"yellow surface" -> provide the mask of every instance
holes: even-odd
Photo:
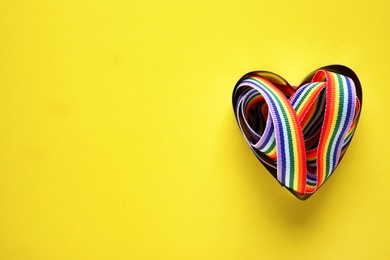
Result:
[[[0,259],[323,259],[390,259],[390,225],[389,114],[389,1],[138,1],[3,1],[0,5]],[[299,201],[279,185],[257,160],[247,146],[236,124],[231,105],[231,93],[236,82],[244,73],[258,69],[272,70],[296,85],[308,73],[321,66],[337,63],[345,65],[356,71],[363,85],[364,105],[359,127],[348,152],[332,178],[306,202]]]

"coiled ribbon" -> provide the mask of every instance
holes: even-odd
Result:
[[[290,86],[284,79],[274,73],[263,71],[251,72],[242,77],[236,85],[233,94],[233,106],[239,127],[251,149],[264,166],[276,177],[278,181],[300,199],[306,199],[320,187],[331,175],[343,157],[351,141],[356,129],[359,118],[362,99],[361,85],[355,73],[348,68],[340,65],[332,65],[320,69],[312,73],[297,87]]]

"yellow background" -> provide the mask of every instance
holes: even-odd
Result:
[[[389,116],[389,1],[199,1],[96,1],[2,1],[0,5],[0,259],[301,259],[390,259],[390,225]],[[231,105],[231,94],[236,81],[247,72],[260,69],[275,71],[294,85],[317,67],[336,63],[347,65],[358,74],[364,89],[364,105],[359,127],[348,152],[332,178],[306,202],[299,201],[279,185],[258,161],[247,146],[236,124]]]

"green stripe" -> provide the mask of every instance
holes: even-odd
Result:
[[[342,117],[343,109],[342,102],[339,102],[344,99],[343,83],[340,75],[338,74],[334,74],[337,76],[339,83],[337,86],[340,90],[340,96],[338,102],[338,112],[336,120],[336,126],[334,130],[333,128],[331,139],[329,144],[328,147],[331,148],[335,138],[337,131],[340,126],[339,125],[340,122]],[[325,172],[325,177],[324,179],[328,178],[332,169],[329,170],[331,157],[330,155],[331,149],[328,149],[327,153],[326,154],[327,157],[326,158],[327,172]]]
[[[266,154],[270,153],[272,150],[276,145],[275,137],[272,143],[269,148],[265,151],[263,152]]]

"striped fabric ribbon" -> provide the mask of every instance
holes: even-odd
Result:
[[[356,128],[360,112],[361,102],[361,93],[360,82],[358,92],[354,80],[347,76],[337,72],[336,67],[325,67],[312,74],[308,80],[298,87],[292,87],[284,79],[273,73],[261,71],[249,73],[240,80],[235,87],[233,94],[233,105],[238,124],[251,149],[261,162],[270,170],[274,170],[277,180],[300,198],[304,198],[308,194],[312,194],[327,180],[339,163],[350,143]]]

